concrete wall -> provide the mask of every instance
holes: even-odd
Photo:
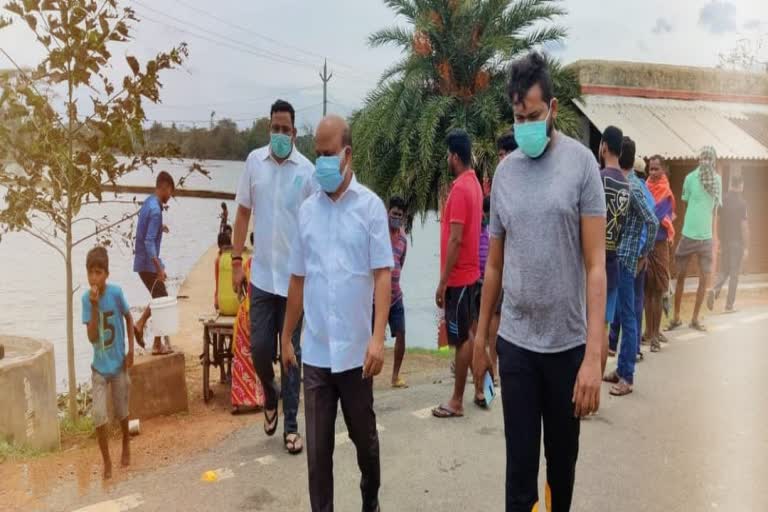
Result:
[[[0,438],[5,440],[16,446],[23,446],[40,450],[54,450],[59,448],[60,444],[53,347],[50,343],[26,338],[0,336],[0,341],[5,347],[5,358],[0,361]]]

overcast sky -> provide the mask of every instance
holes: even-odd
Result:
[[[297,110],[297,125],[317,123],[322,111],[322,84],[318,76],[325,56],[334,75],[329,84],[329,110],[345,114],[360,106],[382,71],[399,57],[398,49],[369,49],[366,40],[369,33],[399,22],[380,0],[284,0],[268,2],[261,0],[132,0],[123,3],[132,5],[143,21],[134,30],[134,42],[114,48],[115,55],[135,55],[142,60],[183,40],[189,44],[190,57],[183,69],[164,75],[163,105],[147,107],[148,116],[155,121],[205,125],[213,109],[217,118],[230,117],[247,126],[251,119],[266,115],[271,101],[278,96],[292,102]],[[716,66],[719,54],[733,47],[738,40],[768,34],[768,0],[619,0],[565,0],[568,15],[558,21],[570,31],[563,45],[548,49],[568,63],[581,59],[611,59],[705,66]],[[0,46],[23,66],[36,65],[41,55],[26,27],[19,23],[0,32]],[[124,59],[120,59],[114,73],[125,73]],[[10,67],[10,63],[0,54],[0,68]]]

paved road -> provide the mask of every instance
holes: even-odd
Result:
[[[648,354],[638,368],[635,394],[621,398],[609,398],[606,386],[600,415],[583,423],[574,511],[768,511],[768,411],[765,394],[768,387],[768,314],[764,309],[735,314],[709,317],[710,333],[705,335],[685,330],[676,332],[661,354]],[[503,510],[504,445],[500,403],[494,403],[491,411],[481,411],[469,405],[464,419],[436,420],[428,416],[428,409],[447,396],[451,382],[446,373],[433,384],[378,393],[376,408],[381,431],[383,483],[381,498],[384,511],[439,510],[445,512],[462,511]],[[49,510],[76,511],[165,511],[169,510],[264,511],[308,511],[305,458],[284,454],[278,437],[266,440],[258,424],[232,435],[215,449],[178,464],[120,483],[107,493],[100,491],[79,498],[74,490],[58,492],[48,503]],[[343,423],[337,424],[336,509],[342,512],[360,510],[358,479],[353,446],[347,440]],[[207,470],[216,470],[220,480],[211,484],[200,480]]]

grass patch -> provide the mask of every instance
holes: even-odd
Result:
[[[443,359],[449,360],[454,358],[454,350],[445,350],[431,349],[416,347],[412,347],[410,348],[406,348],[406,353],[416,355],[423,355],[435,357]]]
[[[87,437],[92,435],[95,431],[95,430],[91,416],[81,416],[76,420],[73,421],[70,417],[65,417],[60,420],[60,431],[63,437],[64,436]]]
[[[0,441],[0,463],[2,463],[10,460],[27,459],[37,457],[44,454],[45,452],[36,449],[25,447],[18,447],[6,441]]]

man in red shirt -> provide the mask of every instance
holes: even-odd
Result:
[[[441,278],[436,293],[436,306],[444,309],[449,344],[455,348],[455,380],[453,396],[447,403],[440,405],[431,411],[435,417],[446,418],[463,416],[463,398],[467,375],[473,352],[471,327],[477,319],[477,284],[480,277],[479,266],[479,248],[482,219],[482,208],[483,196],[481,187],[475,172],[471,167],[472,147],[469,135],[463,130],[453,130],[447,135],[448,164],[455,177],[441,216]],[[482,381],[475,381],[475,402],[484,406]]]

